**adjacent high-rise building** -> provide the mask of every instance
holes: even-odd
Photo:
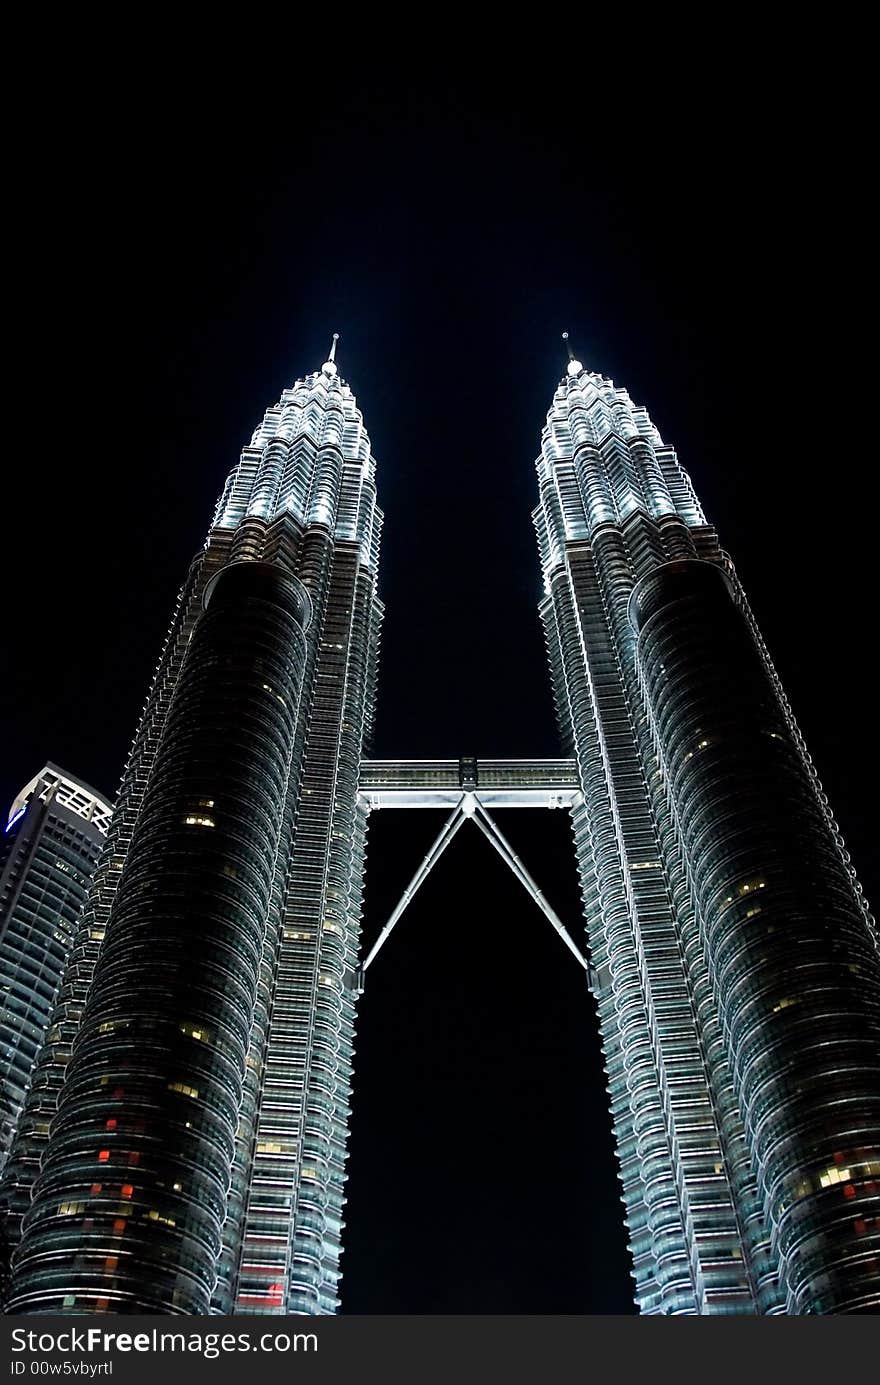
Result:
[[[352,392],[336,371],[335,344],[328,361],[270,407],[227,481],[204,547],[190,567],[123,777],[114,815],[9,1162],[4,1188],[10,1240],[18,1245],[7,1308],[13,1312],[325,1313],[336,1311],[366,811],[356,796],[359,764],[373,709],[381,608],[375,589],[381,524],[370,443]]]
[[[574,831],[639,1306],[647,1313],[839,1313],[880,1309],[880,963],[874,926],[814,770],[735,573],[675,454],[624,390],[571,359],[548,414],[538,466],[540,502],[534,514],[546,592],[542,608],[560,727],[577,763],[583,799],[573,810]]]
[[[73,929],[108,828],[112,808],[93,788],[49,763],[20,791],[11,807],[0,847],[0,1167],[2,1171],[72,943]]]
[[[674,452],[624,390],[572,359],[553,399],[542,441],[536,523],[545,593],[541,607],[566,760],[364,761],[373,706],[381,609],[376,588],[380,523],[372,454],[358,409],[332,358],[270,408],[225,486],[205,547],[190,567],[123,779],[120,795],[11,1150],[2,1193],[14,1255],[8,1312],[333,1313],[337,1308],[355,1002],[364,973],[435,862],[467,820],[482,830],[584,967],[598,1007],[639,1309],[652,1314],[858,1313],[880,1310],[880,965],[877,935],[817,778],[736,576]],[[367,813],[386,807],[446,807],[452,814],[364,962],[358,936]],[[489,812],[520,806],[571,811],[590,957],[584,957]]]

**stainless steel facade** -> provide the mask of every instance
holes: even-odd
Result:
[[[572,360],[552,402],[538,462],[540,503],[534,514],[545,584],[542,608],[560,727],[576,759],[584,798],[572,812],[638,1305],[646,1313],[720,1314],[869,1312],[880,1308],[880,976],[875,929],[820,786],[735,574],[674,452],[624,390]]]
[[[361,414],[332,357],[320,370],[297,382],[265,416],[224,487],[204,549],[190,567],[125,771],[113,821],[79,928],[2,1187],[15,1251],[7,1309],[15,1313],[171,1312],[316,1313],[336,1311],[366,813],[357,796],[358,767],[373,708],[381,610],[375,588],[382,515],[376,504],[375,464]],[[301,593],[302,621],[278,615],[274,598],[251,630],[229,597],[238,565],[251,565]],[[157,981],[147,1005],[138,995],[137,949],[149,968],[148,919],[158,906],[166,988]],[[237,687],[220,645],[230,632],[251,651]],[[163,1036],[148,1064],[142,1037],[127,1045],[126,1024]],[[275,617],[291,624],[285,654],[271,650]],[[246,818],[273,822],[268,834],[246,832]],[[235,1004],[218,983],[224,969],[235,978]],[[173,947],[175,909],[188,941]],[[210,949],[220,916],[229,942]],[[211,755],[197,746],[199,735],[217,740]],[[226,717],[227,746],[216,731]]]
[[[648,1314],[800,1314],[880,1310],[880,975],[876,929],[734,570],[675,455],[626,392],[573,360],[552,401],[538,461],[539,503],[534,513],[545,592],[541,606],[565,759],[538,761],[365,761],[374,700],[381,610],[376,583],[381,523],[369,437],[332,356],[270,409],[225,485],[205,547],[190,567],[123,779],[117,808],[61,984],[0,1191],[15,1252],[8,1312],[334,1313],[338,1308],[354,1014],[365,971],[450,840],[468,819],[488,838],[582,966],[598,1007],[638,1307]],[[367,818],[373,808],[443,807],[451,814],[366,960],[360,956],[360,919]],[[538,806],[571,812],[590,956],[584,958],[488,810]]]

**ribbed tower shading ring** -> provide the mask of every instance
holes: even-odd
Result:
[[[8,1312],[208,1314],[216,1278],[263,944],[283,815],[306,648],[302,628],[307,609],[297,585],[272,565],[242,562],[223,570],[191,637],[138,819],[52,1128],[49,1147],[14,1263]]]
[[[289,609],[304,633],[310,628],[313,616],[313,607],[310,595],[305,587],[296,577],[282,571],[272,564],[258,561],[237,561],[223,568],[207,583],[201,600],[205,611],[215,597],[219,585],[227,586],[230,580],[235,582],[236,592],[250,591],[255,597],[263,591],[281,604],[286,597],[289,601]],[[248,569],[246,573],[239,572],[244,568]]]
[[[658,567],[636,583],[629,598],[628,615],[631,624],[638,634],[654,614],[672,602],[713,588],[722,582],[732,597],[735,589],[727,573],[719,564],[700,559],[677,559]]]
[[[662,771],[685,853],[731,1072],[788,1297],[789,1314],[880,1312],[880,965],[854,883],[746,616],[727,588],[722,570],[709,564],[683,563],[665,566],[637,588],[638,659],[662,758]]]

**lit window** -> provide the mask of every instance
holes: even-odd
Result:
[[[751,893],[756,890],[765,888],[765,882],[761,880],[752,880],[741,884],[738,888],[738,892],[740,896]]]
[[[100,1162],[108,1162],[110,1157],[110,1153],[109,1149],[103,1149],[99,1151],[98,1160]]]
[[[211,1036],[211,1032],[206,1026],[189,1021],[184,1021],[180,1026],[180,1031],[185,1035],[201,1042],[208,1042]]]
[[[175,1219],[162,1215],[155,1209],[151,1209],[147,1214],[149,1219],[172,1227],[176,1225]]]
[[[180,1082],[168,1083],[168,1090],[180,1093],[188,1096],[194,1099],[199,1096],[199,1089],[190,1085]]]
[[[852,1176],[850,1168],[839,1168],[832,1166],[819,1176],[820,1186],[824,1188],[842,1183],[847,1183]]]
[[[205,815],[199,814],[192,814],[185,817],[184,821],[185,825],[212,828],[216,826],[214,819]]]

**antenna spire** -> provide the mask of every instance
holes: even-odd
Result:
[[[322,373],[328,377],[334,377],[337,373],[337,367],[335,361],[336,345],[339,338],[339,333],[333,333],[329,354],[327,359],[322,367]]]
[[[566,331],[562,333],[562,338],[566,345],[569,361],[567,368],[567,374],[573,378],[577,376],[583,371],[583,367],[580,361],[575,358],[572,347],[569,340],[569,333]]]

